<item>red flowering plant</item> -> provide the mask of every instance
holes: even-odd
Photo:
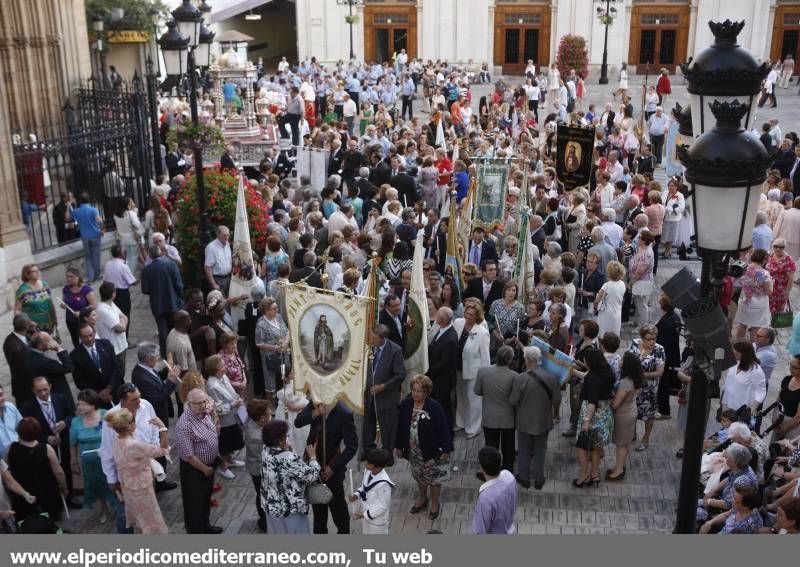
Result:
[[[166,140],[168,148],[176,144],[182,148],[210,148],[216,150],[221,149],[225,143],[225,139],[222,129],[218,126],[212,123],[204,123],[194,124],[190,121],[181,121],[169,129]]]
[[[177,216],[176,231],[176,245],[181,255],[183,263],[182,274],[185,287],[198,287],[202,278],[203,269],[200,242],[200,212],[197,200],[197,192],[196,177],[192,173],[187,178],[175,200]],[[215,169],[204,169],[204,184],[206,191],[207,213],[209,221],[209,233],[214,234],[218,226],[223,225],[229,227],[233,236],[239,178],[230,171]],[[245,183],[245,195],[252,249],[260,258],[266,247],[268,216],[268,205],[258,190]]]
[[[566,78],[569,74],[570,70],[574,69],[578,75],[585,79],[588,75],[588,58],[587,45],[586,41],[583,37],[575,35],[566,35],[561,38],[558,48],[556,63],[562,78],[566,81]]]

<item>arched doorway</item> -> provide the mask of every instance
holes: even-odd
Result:
[[[690,8],[688,2],[677,6],[674,2],[667,4],[646,3],[648,4],[634,4],[631,14],[631,27],[628,64],[635,67],[635,73],[643,74],[648,63],[651,73],[665,67],[670,73],[674,73],[677,66],[685,61],[687,56],[688,38],[690,18]]]

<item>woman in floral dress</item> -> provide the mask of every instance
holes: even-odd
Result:
[[[518,290],[516,281],[512,279],[504,285],[501,299],[493,302],[487,316],[487,321],[491,335],[490,353],[493,360],[499,347],[503,345],[509,333],[514,339],[518,335],[520,327],[526,318],[526,311],[522,304],[517,300]]]
[[[217,353],[221,356],[225,366],[225,372],[229,380],[235,391],[240,397],[244,398],[247,388],[246,366],[239,354],[237,348],[237,335],[226,333],[220,337],[220,351]]]
[[[772,244],[773,251],[769,258],[765,267],[770,274],[773,280],[773,290],[769,297],[769,307],[771,313],[775,313],[788,310],[789,293],[796,268],[796,264],[792,257],[786,253],[786,241],[782,238],[778,238]]]
[[[34,264],[28,264],[22,267],[21,278],[23,283],[17,288],[16,293],[15,313],[25,312],[37,325],[40,331],[44,331],[52,334],[57,325],[56,313],[52,299],[52,292],[46,281],[42,280],[39,268]]]
[[[657,336],[657,328],[653,325],[643,325],[639,330],[640,339],[633,339],[628,351],[639,356],[644,374],[644,382],[637,396],[636,402],[637,406],[637,418],[645,423],[645,431],[640,444],[635,451],[643,451],[647,449],[657,410],[657,395],[658,385],[665,366],[665,349],[656,342]]]
[[[126,408],[107,413],[104,419],[118,434],[113,447],[113,457],[117,469],[124,501],[127,524],[130,526],[135,524],[143,535],[168,533],[154,490],[153,476],[150,466],[151,460],[166,456],[169,450],[169,442],[166,434],[167,429],[158,418],[153,418],[150,423],[161,431],[159,447],[138,440],[133,437],[136,426],[133,416]]]

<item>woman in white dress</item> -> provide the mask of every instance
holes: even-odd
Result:
[[[596,321],[599,327],[599,336],[603,336],[607,331],[620,335],[622,308],[626,287],[624,282],[625,270],[624,266],[616,261],[612,261],[607,264],[606,272],[609,279],[601,288],[594,301],[594,311],[597,315]]]
[[[554,105],[558,99],[558,95],[560,87],[560,78],[561,80],[560,72],[557,67],[556,63],[553,63],[550,68],[548,74],[547,81],[549,96],[549,100],[548,102],[550,106]]]
[[[464,310],[464,317],[453,321],[453,327],[459,339],[460,362],[457,374],[456,394],[457,404],[456,428],[464,428],[467,439],[475,438],[481,431],[482,399],[474,393],[474,385],[478,369],[490,365],[490,338],[489,331],[481,324],[485,318],[482,309],[477,303],[469,303]]]
[[[619,83],[618,90],[614,93],[615,97],[618,94],[623,101],[626,95],[627,97],[628,85],[628,81],[627,62],[622,62],[619,75]]]
[[[275,418],[283,420],[289,424],[288,439],[291,449],[297,456],[302,457],[305,453],[305,448],[310,428],[310,425],[298,428],[294,424],[296,417],[305,407],[309,402],[308,398],[301,392],[297,394],[294,389],[293,380],[294,375],[293,372],[289,372],[284,381],[283,388],[277,392],[276,396],[278,401],[275,412]]]
[[[753,345],[749,340],[734,342],[733,347],[733,353],[738,364],[728,369],[726,374],[720,403],[723,409],[739,410],[743,406],[748,406],[754,415],[765,399],[767,391],[767,383],[764,372],[758,362]]]

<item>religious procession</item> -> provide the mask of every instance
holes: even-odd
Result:
[[[49,534],[76,525],[71,515],[118,533],[222,533],[213,520],[240,495],[257,533],[282,534],[522,533],[518,507],[546,508],[534,498],[568,490],[604,529],[622,528],[602,502],[627,483],[648,483],[663,496],[653,511],[681,533],[798,533],[800,529],[800,319],[790,305],[800,253],[800,138],[772,121],[753,133],[756,108],[773,98],[779,73],[768,64],[750,62],[735,98],[712,78],[712,54],[704,52],[682,70],[690,95],[677,101],[668,69],[656,70],[635,85],[623,64],[605,103],[590,102],[585,69],[528,63],[524,77],[492,77],[486,64],[472,68],[395,53],[390,61],[280,61],[275,70],[243,60],[232,50],[193,80],[191,100],[164,89],[159,98],[159,136],[165,173],[152,181],[146,212],[110,175],[104,203],[92,202],[88,194],[67,195],[58,224],[82,239],[85,269],[68,268],[64,290],[51,289],[34,263],[23,267],[11,332],[2,345],[11,376],[0,420],[2,531]],[[710,23],[717,50],[729,49],[744,24]],[[669,478],[642,469],[655,452],[673,468]],[[117,234],[110,259],[102,266],[99,242],[107,230]],[[147,327],[146,340],[133,342],[131,323]],[[558,466],[570,470],[568,479],[552,478]]]

